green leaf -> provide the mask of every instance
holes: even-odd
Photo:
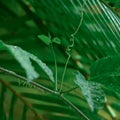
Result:
[[[96,110],[94,109],[99,109],[103,107],[103,105],[105,98],[104,100],[105,96],[104,91],[102,89],[100,84],[95,82],[87,81],[83,75],[81,73],[77,72],[75,82],[81,89],[83,94],[85,97],[92,111]]]
[[[52,40],[48,37],[44,35],[38,35],[38,38],[47,45],[50,45],[51,41]]]
[[[33,67],[31,62],[30,59],[31,59],[36,62],[39,66],[40,67],[41,67],[44,72],[49,76],[50,80],[54,81],[53,74],[50,68],[49,69],[45,63],[44,63],[34,55],[21,49],[20,47],[9,45],[4,44],[1,40],[0,43],[0,50],[8,50],[20,64],[23,69],[25,70],[26,74],[27,77],[30,82],[32,80],[39,77],[39,73],[35,71],[34,67]]]
[[[44,71],[49,77],[51,81],[52,79],[53,83],[54,81],[53,73],[50,68],[48,68],[46,64],[42,62],[39,58],[34,55],[29,53],[29,57],[37,63]]]
[[[105,57],[96,61],[91,67],[91,79],[96,78],[102,77],[105,76],[103,77],[108,76],[119,76],[120,74],[120,56],[113,56],[111,57]]]
[[[91,67],[91,74],[90,79],[94,81],[96,81],[102,84],[107,88],[110,90],[114,91],[115,92],[120,95],[120,82],[119,78],[120,74],[120,56],[114,56],[110,57],[106,57],[96,61]]]
[[[58,38],[56,37],[52,39],[52,43],[53,42],[57,44],[61,44],[61,40]]]
[[[20,45],[27,50],[27,49],[31,52],[36,54],[37,56],[41,56],[43,60],[49,62],[52,67],[54,66],[53,62],[54,62],[49,53],[49,49],[47,49],[42,46],[35,44],[35,36],[40,33],[44,34],[49,33],[54,36],[58,36],[61,39],[62,43],[61,47],[55,47],[55,51],[57,56],[59,74],[58,76],[58,80],[61,79],[61,74],[62,74],[65,60],[66,56],[62,54],[64,50],[69,43],[69,38],[71,33],[73,33],[76,29],[78,25],[81,18],[81,11],[82,5],[85,1],[81,0],[68,0],[70,1],[64,0],[58,0],[60,1],[54,0],[53,1],[47,0],[24,0],[20,1],[12,0],[9,4],[9,0],[1,0],[0,3],[1,24],[0,25],[0,38],[11,44],[16,44]],[[75,43],[74,48],[78,54],[78,59],[70,60],[70,65],[68,65],[67,71],[69,74],[67,72],[64,82],[68,85],[63,89],[67,89],[72,87],[70,74],[73,70],[68,68],[75,68],[79,67],[85,75],[88,74],[89,66],[96,60],[103,57],[113,55],[118,55],[120,52],[120,46],[119,42],[120,38],[120,18],[113,12],[115,7],[120,8],[118,4],[119,0],[86,0],[84,11],[82,26],[75,37]],[[33,104],[37,100],[36,108],[39,107],[40,111],[38,113],[46,115],[47,119],[52,120],[56,119],[56,117],[60,120],[74,120],[67,114],[68,112],[64,109],[62,109],[58,112],[56,112],[56,108],[55,109],[53,104],[54,103],[56,107],[56,105],[55,100],[58,104],[59,107],[61,103],[65,106],[61,101],[59,104],[58,99],[52,98],[53,102],[51,106],[45,106],[50,103],[49,94],[43,91],[39,92],[31,90],[27,90],[22,88],[21,92],[29,93],[33,93],[28,101],[33,100]],[[94,114],[89,113],[88,107],[84,106],[84,105],[81,101],[85,102],[81,96],[81,92],[77,91],[80,89],[77,89],[70,94],[70,100],[88,116],[90,120],[112,119],[112,117],[107,110],[103,110],[98,115],[93,117]],[[111,86],[111,90],[115,90],[120,87],[119,77],[110,76],[108,77],[103,76],[93,80],[101,83],[105,83],[105,87]],[[14,62],[13,60],[9,60],[6,56],[6,54],[1,54],[1,58],[5,55],[5,59],[0,59],[0,65],[5,65],[9,68],[13,69],[10,62]],[[115,102],[114,95],[110,93],[112,92],[108,92],[108,101]],[[34,22],[37,27],[25,25],[29,20]],[[113,7],[112,12],[109,8],[103,1],[109,4],[108,1],[111,1]],[[46,96],[46,100],[49,100],[44,104],[44,103],[45,99],[44,100],[45,96],[36,96],[36,94],[40,94],[43,92]],[[83,119],[72,112],[69,114],[78,118],[75,120]],[[117,113],[117,118],[120,119],[120,110],[115,110]],[[21,6],[25,13],[21,12],[18,12]],[[16,86],[19,92],[21,87],[17,86],[19,84],[16,83]],[[24,119],[29,119],[28,114],[31,116],[28,112]],[[19,66],[14,66],[14,70],[15,69],[20,70]],[[51,88],[51,86],[47,81],[45,85]],[[21,111],[19,106],[14,111]],[[17,115],[18,119],[21,119],[21,114]],[[20,7],[15,7],[16,1]],[[4,113],[8,113],[8,104],[7,108]],[[13,81],[10,85],[14,86]],[[7,82],[9,79],[4,78]],[[43,83],[46,81],[41,81],[39,82]],[[40,107],[43,103],[44,107]],[[40,99],[37,98],[42,98],[42,102]],[[14,12],[17,15],[13,15]],[[76,66],[73,62],[73,60],[76,64]],[[79,102],[77,101],[80,97]],[[41,73],[42,78],[44,78]],[[69,84],[67,83],[69,79]],[[0,90],[1,94],[3,92]],[[0,110],[2,113],[2,108]],[[23,111],[24,115],[26,113]],[[42,43],[42,40],[39,41]],[[53,113],[53,108],[54,108],[54,112]],[[48,111],[46,114],[46,110]],[[13,80],[13,78],[10,79]],[[115,86],[118,85],[118,87]]]

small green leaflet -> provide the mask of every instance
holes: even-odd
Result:
[[[41,41],[42,39],[42,43],[43,41],[46,45],[50,45],[51,41],[52,40],[48,37],[44,35],[38,35],[38,37]]]
[[[50,68],[47,67],[45,63],[44,63],[38,58],[34,55],[28,52],[27,52],[19,47],[17,46],[8,45],[4,43],[1,41],[0,42],[0,50],[5,50],[9,51],[20,64],[23,69],[25,70],[27,78],[28,78],[29,82],[34,79],[38,78],[39,77],[39,73],[35,71],[34,67],[33,67],[31,62],[30,59],[31,59],[36,62],[49,77],[51,81],[52,80],[54,83],[54,79],[53,74]]]
[[[104,92],[101,88],[101,85],[95,82],[87,81],[83,75],[79,72],[77,72],[75,82],[81,89],[83,94],[85,97],[92,111],[96,110],[94,109],[98,109],[102,108],[105,101],[105,96]]]
[[[61,40],[58,38],[56,37],[52,39],[52,43],[53,42],[57,44],[61,44]]]
[[[60,39],[56,37],[51,40],[51,38],[44,35],[38,35],[38,38],[47,45],[50,45],[51,42],[53,42],[57,44],[61,44],[61,40]]]

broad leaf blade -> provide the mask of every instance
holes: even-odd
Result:
[[[96,78],[106,76],[119,76],[120,74],[120,56],[113,56],[111,57],[106,57],[96,61],[92,66],[91,69],[91,78]]]
[[[82,92],[86,99],[92,111],[96,110],[94,109],[99,109],[103,107],[104,100],[105,96],[104,92],[101,87],[101,85],[95,82],[91,82],[87,81],[83,75],[78,72],[76,75],[75,83],[81,88]]]
[[[114,91],[115,92],[120,95],[120,87],[119,89],[120,83],[119,77],[120,75],[120,56],[114,56],[110,57],[106,57],[96,61],[91,67],[91,80],[96,81],[102,84],[107,88],[110,90]]]
[[[0,50],[8,50],[20,64],[25,71],[26,73],[26,75],[29,81],[33,80],[34,79],[39,77],[39,73],[35,71],[34,67],[33,67],[31,62],[30,59],[34,60],[43,70],[48,76],[49,76],[50,80],[54,81],[53,74],[50,68],[47,67],[45,63],[44,63],[34,55],[21,49],[20,47],[9,45],[4,44],[1,40],[0,42]]]

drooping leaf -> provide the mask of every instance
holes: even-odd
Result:
[[[46,64],[42,62],[39,58],[34,55],[29,53],[29,57],[37,63],[44,71],[49,77],[51,81],[52,79],[53,83],[54,81],[53,73],[50,68],[48,68]]]
[[[48,37],[44,35],[38,35],[38,38],[47,45],[50,45],[51,41],[52,40]]]
[[[30,82],[32,80],[39,77],[39,73],[35,71],[34,67],[33,67],[31,62],[30,59],[31,59],[37,63],[49,77],[50,79],[50,80],[54,81],[53,74],[50,68],[48,68],[46,64],[41,61],[41,60],[37,58],[38,57],[34,55],[28,52],[27,52],[19,47],[17,46],[7,45],[1,41],[0,42],[0,50],[8,50],[20,64],[23,69],[25,70],[26,74],[27,77]]]
[[[105,96],[104,91],[102,89],[100,84],[95,82],[87,81],[83,75],[81,73],[77,72],[75,82],[81,89],[83,94],[85,97],[92,111],[96,110],[94,109],[99,109],[103,107],[104,100]]]

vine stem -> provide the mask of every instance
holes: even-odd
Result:
[[[61,80],[59,92],[61,92],[64,79],[67,67],[69,61],[71,56],[69,55],[66,62],[64,70],[62,76],[62,80]]]
[[[72,103],[67,99],[63,96],[61,94],[61,98],[69,105],[76,111],[86,120],[90,120],[83,112]]]
[[[76,87],[69,89],[65,91],[62,91],[61,94],[64,94],[69,93],[74,90],[80,87],[76,86]]]
[[[83,19],[84,5],[86,1],[85,1],[82,6],[81,13],[81,20],[80,18],[79,24],[74,32],[70,35],[70,40],[69,38],[70,42],[73,42],[69,45],[68,46],[66,50],[66,52],[68,56],[67,60],[65,64],[64,71],[63,69],[62,79],[60,85],[60,89],[59,90],[61,93],[62,89],[63,83],[66,71],[68,63],[70,59],[71,55],[69,52],[71,52],[72,49],[74,45],[74,38],[75,36],[78,32],[81,26]]]
[[[28,79],[22,76],[17,74],[14,72],[1,67],[0,66],[0,71],[1,71],[8,74],[20,79],[21,80],[25,82],[28,82]],[[38,89],[40,89],[41,91],[41,89],[50,93],[54,94],[56,92],[50,89],[45,87],[44,86],[32,81],[30,82],[28,83],[30,83]]]
[[[84,113],[71,102],[60,93],[61,92],[54,91],[42,85],[32,81],[30,83],[34,86],[35,86],[36,89],[41,90],[41,89],[47,92],[59,97],[60,98],[69,106],[74,110],[85,120],[90,120]],[[8,74],[12,76],[22,80],[23,81],[27,81],[25,82],[29,81],[24,77],[15,73],[15,72],[5,69],[1,67],[0,66],[0,71]],[[2,83],[4,82],[0,80],[1,84]],[[13,90],[9,89],[13,92],[14,94]]]
[[[57,63],[56,56],[54,51],[54,47],[53,46],[51,41],[51,43],[52,51],[54,59],[55,65],[55,90],[56,92],[58,88],[57,85],[58,87],[57,82],[57,78],[58,80],[57,75],[57,71],[58,73],[57,67]]]

